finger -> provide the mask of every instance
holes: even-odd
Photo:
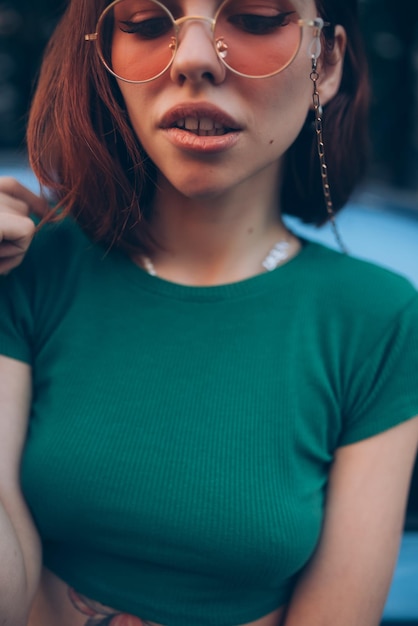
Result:
[[[19,265],[24,257],[33,237],[35,230],[35,226],[33,222],[29,217],[6,213],[0,214],[0,274],[6,274]]]
[[[7,257],[15,250],[17,254],[25,252],[29,246],[33,237],[35,230],[35,224],[29,217],[18,215],[11,213],[2,213],[0,216],[0,254],[5,251]]]
[[[9,273],[13,269],[19,266],[23,259],[25,255],[23,254],[13,256],[4,259],[0,259],[0,275],[5,275]]]
[[[5,194],[16,201],[24,204],[22,205],[28,208],[24,209],[24,214],[32,213],[38,217],[43,217],[49,213],[51,209],[48,203],[45,199],[34,193],[15,179],[11,177],[0,177],[0,194]],[[18,207],[19,212],[22,212],[22,206],[20,203]]]
[[[27,217],[30,211],[30,208],[27,203],[8,194],[0,191],[0,213],[15,213],[15,214]]]

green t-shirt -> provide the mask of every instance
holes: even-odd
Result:
[[[0,280],[0,352],[33,365],[34,396],[21,474],[23,489],[43,539],[45,565],[81,593],[120,610],[169,626],[230,626],[255,620],[287,602],[300,572],[312,554],[321,529],[329,468],[336,448],[376,434],[418,414],[418,294],[406,280],[380,268],[305,241],[299,256],[275,270],[234,284],[210,287],[183,287],[146,274],[119,251],[107,252],[92,243],[68,221],[42,229],[21,267]]]

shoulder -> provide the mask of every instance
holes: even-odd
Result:
[[[406,307],[418,300],[418,292],[412,283],[406,278],[388,269],[367,261],[338,252],[317,243],[309,242],[307,246],[307,269],[311,279],[316,285],[318,290],[336,310],[350,312],[357,315],[364,315],[376,317],[397,315]]]
[[[54,260],[58,262],[71,256],[83,254],[84,251],[92,246],[91,242],[76,223],[71,219],[67,218],[60,221],[46,224],[41,227],[36,234],[27,255],[27,264],[38,263],[47,260],[51,261]]]
[[[68,218],[58,222],[45,224],[38,230],[22,263],[7,275],[0,277],[0,297],[4,308],[7,301],[22,316],[25,311],[56,310],[58,302],[66,296],[68,300],[74,295],[87,268],[104,254],[103,250],[93,244],[82,231],[75,222]]]
[[[338,373],[338,382],[335,386],[341,391],[342,423],[339,445],[346,445],[377,434],[409,419],[418,412],[418,391],[415,376],[418,366],[418,292],[408,279],[373,263],[336,252],[318,244],[309,244],[305,271],[316,286],[316,312],[321,339],[329,348],[327,354],[331,354],[330,361]]]
[[[69,312],[79,301],[84,302],[93,289],[101,260],[105,255],[105,251],[92,243],[76,224],[72,220],[66,219],[59,222],[46,224],[39,229],[22,263],[7,275],[0,277],[0,308],[3,312],[0,321],[0,353],[31,363],[35,353],[60,325]]]
[[[94,250],[100,250],[88,238],[74,221],[68,218],[60,221],[43,225],[37,231],[22,263],[5,278],[5,284],[17,284],[29,286],[31,290],[37,289],[44,285],[52,286],[56,281],[61,281],[64,277],[66,279],[80,269],[86,258]]]

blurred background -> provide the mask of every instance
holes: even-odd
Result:
[[[372,149],[370,167],[365,181],[355,194],[347,207],[337,219],[348,249],[353,255],[369,259],[405,275],[418,287],[418,0],[400,4],[393,0],[359,0],[365,41],[369,59],[373,98],[371,107],[370,126]],[[24,139],[27,113],[44,47],[67,3],[63,0],[0,0],[0,174],[13,175],[36,190],[37,185],[26,164]],[[404,538],[398,567],[385,613],[385,625],[406,624],[418,626],[418,465],[417,461],[410,494]],[[289,220],[292,228],[301,234],[333,246],[335,242],[330,229],[324,226],[320,231]]]

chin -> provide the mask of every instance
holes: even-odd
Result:
[[[230,178],[226,181],[221,179],[219,175],[212,172],[212,176],[206,172],[201,170],[194,173],[188,172],[187,178],[182,178],[170,176],[167,180],[170,186],[179,194],[191,200],[202,201],[208,200],[209,201],[228,192],[233,187]]]

